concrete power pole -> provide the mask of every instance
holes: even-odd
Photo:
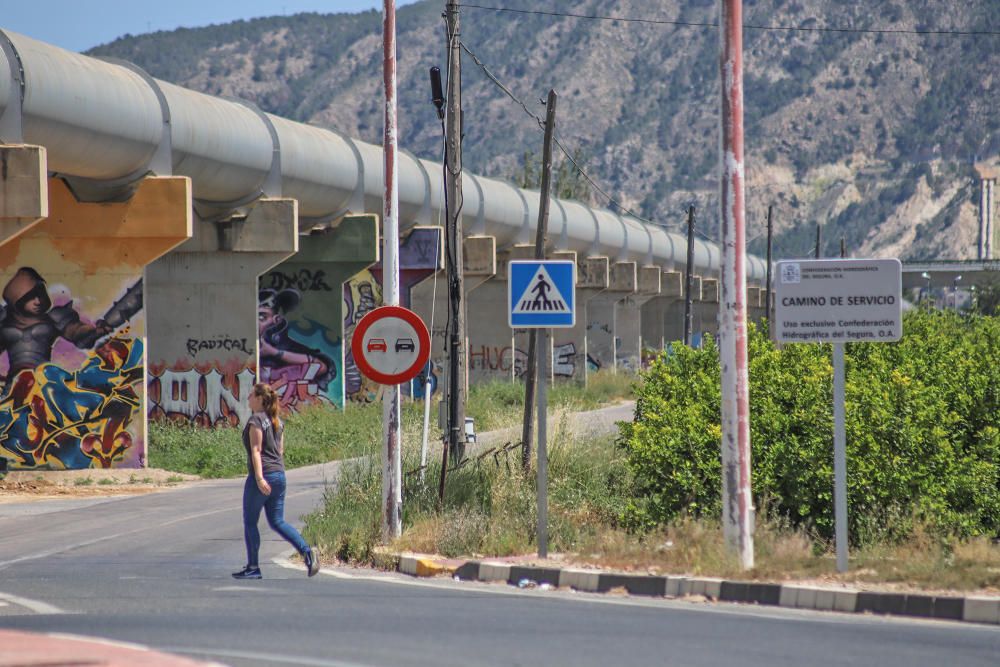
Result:
[[[462,180],[462,132],[461,61],[459,3],[454,0],[447,0],[446,15],[448,42],[448,64],[446,130],[446,194],[448,205],[446,224],[447,264],[450,322],[448,392],[448,448],[450,457],[456,464],[464,454],[465,434],[465,320],[463,270],[463,241],[461,213],[463,203]]]
[[[695,208],[692,204],[688,210],[687,233],[687,245],[684,294],[685,301],[683,335],[684,345],[690,346],[692,341],[693,303],[692,293],[693,277],[694,247]]]
[[[743,111],[742,0],[720,0],[721,148],[721,230],[722,250],[720,316],[720,349],[722,396],[721,410],[723,503],[722,512],[723,529],[727,544],[737,555],[742,569],[751,569],[754,563],[751,482],[746,318],[746,282]]]
[[[385,186],[383,212],[383,293],[385,305],[399,306],[398,217],[398,166],[396,160],[397,137],[396,124],[397,117],[396,98],[396,51],[395,0],[384,0],[383,25],[383,69],[385,100],[384,131],[384,176]],[[383,452],[382,535],[385,542],[401,536],[402,499],[401,487],[400,386],[394,385],[383,388]]]
[[[546,126],[544,132],[539,215],[536,227],[535,259],[545,259],[545,237],[547,230],[551,181],[552,151],[557,97],[555,91],[550,89],[547,100]],[[537,356],[539,352],[537,329],[531,329],[529,333],[529,343],[525,387],[524,419],[522,429],[522,467],[528,471],[530,464],[533,435],[533,414],[536,379],[544,384],[546,378],[537,372]],[[543,347],[541,354],[548,354],[548,346]]]

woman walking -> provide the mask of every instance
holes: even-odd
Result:
[[[286,486],[283,457],[284,448],[283,435],[283,425],[279,417],[279,398],[273,389],[267,384],[260,383],[255,385],[249,398],[249,404],[252,414],[242,434],[242,440],[248,456],[248,475],[243,492],[243,512],[244,532],[247,554],[247,564],[241,571],[231,574],[236,579],[262,579],[258,558],[261,538],[258,528],[259,514],[263,508],[270,527],[295,547],[303,557],[310,577],[314,576],[319,570],[318,559],[297,530],[285,521],[283,515]]]

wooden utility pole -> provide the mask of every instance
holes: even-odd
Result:
[[[536,228],[535,259],[545,259],[545,238],[547,231],[551,182],[552,152],[557,98],[555,91],[550,89],[547,100],[546,122],[544,132],[541,183],[538,220]],[[529,343],[525,387],[524,420],[522,430],[522,465],[525,470],[529,470],[530,464],[533,434],[533,414],[536,378],[541,382],[545,382],[545,377],[539,377],[537,359],[539,350],[537,343],[538,337],[536,328],[529,331]],[[545,345],[542,354],[549,354],[548,345]]]
[[[746,278],[743,105],[742,0],[721,0],[720,33],[721,149],[721,237],[722,245],[720,317],[721,404],[722,515],[723,530],[728,546],[738,557],[742,570],[752,569],[754,561],[750,445],[746,312]]]
[[[770,330],[772,326],[771,309],[772,269],[772,255],[773,233],[772,216],[773,206],[769,205],[767,215],[767,238],[766,261],[765,309],[765,315]]]
[[[465,354],[463,342],[465,338],[465,309],[462,303],[464,296],[463,265],[463,240],[461,214],[463,201],[462,184],[462,130],[461,61],[459,3],[455,0],[447,0],[446,17],[448,41],[448,64],[446,130],[446,194],[448,211],[446,217],[447,270],[450,316],[448,395],[449,416],[447,433],[449,454],[454,463],[458,463],[464,454],[465,438]]]
[[[683,341],[686,346],[690,346],[691,342],[693,318],[693,300],[692,293],[694,253],[694,240],[695,208],[692,204],[688,210],[687,243],[687,248],[685,272],[685,285],[684,289],[685,303],[684,318]]]
[[[815,259],[818,259],[822,258],[822,228],[821,223],[817,223],[816,228],[815,255]]]

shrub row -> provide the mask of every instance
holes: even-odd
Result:
[[[1000,318],[921,310],[905,314],[903,339],[897,343],[856,343],[846,345],[846,406],[847,426],[849,529],[855,545],[908,537],[916,521],[952,536],[997,535],[1000,524]],[[622,519],[631,528],[650,528],[686,516],[718,516],[721,507],[720,448],[720,376],[718,352],[710,343],[701,350],[676,346],[656,360],[639,382],[634,423],[621,423],[618,445],[624,449],[635,485]],[[753,492],[756,506],[822,539],[833,535],[832,402],[832,366],[830,345],[791,344],[777,350],[763,330],[751,326],[748,336]]]

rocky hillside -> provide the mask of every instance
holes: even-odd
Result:
[[[745,41],[748,202],[751,250],[763,253],[763,221],[768,204],[775,206],[778,258],[810,253],[817,223],[823,223],[826,254],[838,253],[841,237],[852,255],[892,255],[908,258],[969,258],[975,255],[977,191],[970,162],[1000,152],[1000,35],[917,35],[899,31],[1000,31],[996,0],[971,0],[960,5],[938,0],[886,0],[876,3],[843,3],[832,0],[744,0]],[[462,41],[517,95],[541,116],[540,100],[551,86],[559,93],[559,131],[564,143],[579,150],[591,175],[626,206],[665,225],[680,227],[686,205],[696,203],[704,232],[715,237],[718,139],[718,31],[714,28],[497,12],[467,7],[462,14]],[[380,14],[304,14],[122,38],[91,53],[129,59],[157,76],[204,92],[248,98],[267,110],[378,142],[381,134]],[[493,176],[522,179],[526,152],[540,152],[541,131],[466,55],[463,74],[467,168]],[[444,64],[443,0],[425,0],[398,10],[400,136],[405,147],[426,158],[440,157],[440,128],[429,100],[428,67]],[[499,0],[480,4],[511,8],[700,23],[717,21],[716,0],[578,0]],[[814,28],[875,29],[883,32],[830,32]],[[592,202],[607,205],[601,194],[590,192]],[[765,26],[806,28],[794,31],[769,29]]]

